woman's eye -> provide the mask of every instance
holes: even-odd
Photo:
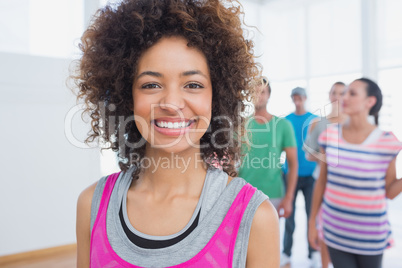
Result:
[[[141,87],[144,89],[152,89],[159,88],[161,87],[157,84],[151,83],[150,84],[146,84]]]
[[[193,89],[197,89],[204,88],[203,86],[197,83],[191,83],[185,86],[188,88]]]

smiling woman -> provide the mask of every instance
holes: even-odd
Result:
[[[82,58],[78,61],[79,67],[75,77],[79,90],[78,95],[89,105],[86,111],[91,116],[93,131],[87,140],[101,138],[113,150],[118,153],[120,167],[124,172],[132,165],[136,165],[137,169],[133,174],[134,179],[140,172],[140,160],[144,156],[145,146],[144,138],[138,130],[137,125],[145,123],[143,119],[133,114],[132,93],[133,82],[146,74],[158,77],[162,75],[150,70],[138,70],[140,57],[163,37],[180,37],[188,41],[186,45],[199,51],[207,64],[208,70],[203,72],[208,75],[213,89],[213,94],[211,116],[212,120],[209,128],[200,141],[203,160],[209,163],[229,158],[234,161],[220,163],[223,169],[231,175],[237,174],[233,164],[239,157],[240,147],[232,132],[236,130],[238,137],[243,135],[245,118],[239,115],[246,110],[244,100],[250,100],[254,93],[251,81],[260,73],[253,59],[253,42],[244,39],[239,16],[241,15],[240,7],[233,6],[226,8],[218,1],[191,1],[186,4],[181,1],[124,1],[118,6],[112,5],[98,11],[93,23],[84,33],[80,47],[84,53]],[[179,52],[174,55],[166,64],[170,65],[178,60]],[[131,156],[134,152],[141,157],[133,161]],[[185,70],[187,76],[195,70]],[[157,87],[157,85],[151,84],[146,87]],[[193,89],[194,85],[188,85]],[[169,52],[165,50],[162,54]]]
[[[212,87],[207,61],[203,53],[196,48],[187,46],[187,41],[181,37],[170,37],[162,39],[144,53],[139,60],[137,69],[138,75],[134,78],[133,91],[134,114],[144,119],[148,123],[145,128],[139,125],[138,130],[151,146],[147,146],[147,150],[158,149],[163,149],[168,152],[181,152],[189,150],[199,152],[199,144],[211,121]]]
[[[239,158],[241,137],[244,132],[245,100],[251,100],[255,92],[252,82],[260,72],[253,58],[253,43],[244,39],[240,21],[241,7],[231,1],[205,0],[124,0],[121,4],[98,11],[91,26],[84,33],[80,47],[83,53],[75,79],[79,88],[78,97],[83,99],[87,105],[86,111],[92,118],[92,130],[87,141],[99,138],[118,154],[121,172],[104,177],[81,193],[78,201],[77,224],[78,267],[279,267],[279,236],[277,215],[264,194],[238,177],[234,165]]]

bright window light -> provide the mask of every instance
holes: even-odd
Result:
[[[66,1],[44,0],[16,0],[12,1],[1,1],[0,6],[0,51],[3,52],[43,56],[48,57],[66,58],[70,57],[77,52],[77,43],[83,31],[83,0],[70,0]]]

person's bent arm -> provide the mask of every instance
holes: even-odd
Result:
[[[287,187],[286,193],[283,199],[278,208],[278,212],[279,214],[283,208],[283,215],[279,215],[280,217],[284,217],[286,218],[290,216],[294,208],[292,207],[294,196],[295,191],[297,183],[298,173],[298,166],[297,151],[296,147],[288,147],[283,150],[286,152],[286,159],[288,164]]]
[[[275,209],[271,203],[267,200],[260,205],[255,214],[251,228],[247,253],[246,268],[278,268],[280,263],[280,249],[279,226],[278,217]]]
[[[396,158],[394,158],[389,165],[387,170],[385,179],[386,181],[386,197],[392,200],[402,192],[402,178],[397,180],[396,175]]]
[[[312,247],[317,250],[319,249],[319,240],[318,233],[316,227],[316,221],[317,215],[321,206],[326,186],[327,180],[327,162],[320,162],[320,174],[318,178],[315,183],[313,194],[312,202],[309,221],[308,230],[308,234],[309,242]],[[324,154],[324,150],[321,150],[321,153]]]
[[[306,151],[305,156],[308,161],[318,162],[320,160],[319,158],[319,154],[314,152],[307,152]]]
[[[319,152],[314,152],[316,151],[311,148],[306,148],[304,147],[308,144],[311,144],[311,137],[310,137],[312,132],[315,128],[320,120],[317,118],[313,118],[315,119],[312,119],[310,127],[309,126],[307,137],[305,142],[303,145],[303,151],[305,151],[305,155],[306,159],[310,161],[319,162],[320,160],[319,156]]]
[[[77,206],[76,232],[77,246],[77,268],[88,268],[90,264],[90,224],[91,206],[93,194],[96,187],[96,183],[83,190],[78,199]]]

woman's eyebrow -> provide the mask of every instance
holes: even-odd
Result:
[[[200,71],[198,70],[192,70],[184,72],[180,75],[182,76],[186,76],[197,75],[197,74],[206,77],[204,78],[208,78],[207,75],[206,75]]]
[[[196,75],[200,75],[206,78],[209,78],[204,73],[199,70],[189,70],[191,71],[186,71],[180,74],[180,76],[187,76]],[[144,71],[135,78],[138,79],[142,77],[147,75],[157,77],[163,77],[164,75],[158,72],[150,71]]]
[[[162,74],[158,72],[149,71],[146,71],[142,72],[142,73],[138,75],[136,79],[138,79],[142,77],[143,76],[147,75],[157,77],[163,77],[163,74]]]

